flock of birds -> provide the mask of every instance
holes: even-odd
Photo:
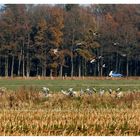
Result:
[[[60,89],[62,90],[58,93],[62,93],[60,94],[70,97],[77,97],[85,95],[90,95],[88,96],[96,94],[97,95],[102,96],[106,94],[111,95],[113,95],[113,97],[120,98],[124,96],[124,92],[120,89],[122,88],[118,88],[115,90],[111,89],[111,88],[107,90],[106,90],[103,88],[98,90],[95,88],[86,88],[84,91],[81,87],[80,91],[76,91],[72,88],[70,88],[66,90]],[[52,93],[48,87],[42,87],[42,89],[40,93],[44,95],[42,96],[49,97],[53,97],[54,93],[53,95]],[[5,87],[0,87],[0,96],[1,96],[8,90]],[[133,93],[136,92],[134,89]]]
[[[72,97],[76,97],[81,96],[86,94],[89,95],[98,94],[96,95],[102,96],[106,94],[107,93],[110,95],[115,95],[115,97],[119,98],[123,97],[123,90],[122,92],[121,88],[117,88],[116,90],[110,89],[109,88],[106,92],[104,89],[100,89],[98,90],[95,88],[86,88],[85,90],[81,89],[80,91],[76,91],[72,89],[74,88],[70,88],[67,90],[63,90],[63,89],[59,92],[66,96]],[[47,87],[43,87],[42,89],[42,93],[46,96],[44,97],[50,97],[53,95],[50,93],[50,89]]]

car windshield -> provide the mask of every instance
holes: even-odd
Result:
[[[119,74],[115,71],[112,73],[117,74]]]

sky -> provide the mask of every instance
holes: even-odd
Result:
[[[22,4],[26,4],[24,3],[29,4],[69,4],[67,3],[80,4],[78,3],[83,4],[133,4],[131,3],[136,4],[140,4],[140,0],[0,0],[0,4],[20,4],[18,3]]]

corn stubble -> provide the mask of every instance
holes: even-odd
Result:
[[[110,135],[117,136],[136,136],[140,135],[140,93],[126,93],[123,98],[115,98],[109,95],[105,95],[102,97],[95,95],[90,96],[86,95],[77,98],[73,97],[66,97],[57,93],[53,93],[53,97],[49,98],[46,98],[39,94],[38,90],[34,88],[27,89],[24,87],[14,92],[10,91],[6,93],[0,97],[0,135],[4,135],[8,136],[12,135],[17,136],[29,135],[27,136],[49,136],[53,135],[66,136],[110,136]]]

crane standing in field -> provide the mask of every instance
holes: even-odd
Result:
[[[108,90],[109,94],[112,94],[113,92],[113,90],[111,88]]]
[[[105,90],[104,89],[100,89],[99,91],[99,95],[102,96],[105,94]]]
[[[97,93],[97,89],[96,88],[92,88],[93,92],[96,93]]]
[[[117,88],[116,93],[116,97],[119,98],[123,97],[123,93],[121,89],[122,88]]]
[[[46,87],[43,87],[42,90],[46,96],[49,92],[50,90],[50,89]]]
[[[5,87],[1,87],[0,90],[0,96],[1,96],[5,93],[7,89]]]
[[[46,87],[44,87],[43,86],[42,91],[45,97],[51,97],[53,95],[49,94],[50,93],[50,89]]]
[[[83,95],[84,93],[85,92],[81,89],[80,91],[74,91],[73,88],[69,88],[67,91],[61,90],[61,93],[67,96],[72,97],[78,97]]]
[[[89,88],[87,88],[86,91],[88,95],[92,95],[93,93],[93,91]]]
[[[74,93],[73,88],[70,88],[66,91],[65,92],[62,88],[61,93],[67,96],[73,97],[74,95]]]

